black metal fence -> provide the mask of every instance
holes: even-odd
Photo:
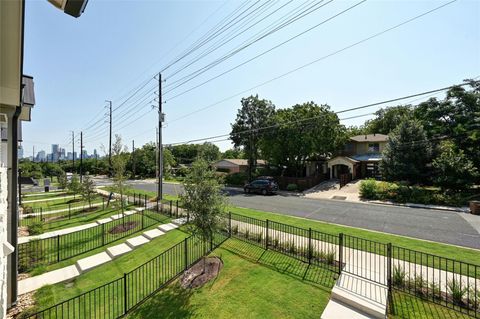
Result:
[[[151,201],[145,194],[141,194],[133,193],[133,195],[129,197],[133,204],[143,207],[146,209],[162,213],[172,218],[190,217],[188,216],[188,212],[182,209],[179,205],[179,200],[165,200],[159,201],[158,199]]]
[[[228,235],[223,233],[217,235],[211,243],[205,243],[192,236],[178,243],[161,254],[121,277],[101,286],[27,317],[31,319],[103,318],[120,318],[139,305],[149,297],[173,281],[188,268],[220,245],[227,239]]]
[[[59,208],[54,206],[33,208],[31,207],[25,208],[22,215],[20,215],[20,226],[29,226],[36,223],[45,223],[57,221],[66,220],[94,212],[101,209],[104,210],[106,205],[104,196],[100,201],[98,197],[93,201],[91,207],[88,202],[78,202],[70,203],[65,207]],[[61,212],[54,212],[61,209]]]
[[[89,228],[66,234],[42,239],[35,239],[18,245],[18,259],[20,272],[25,272],[37,266],[53,264],[87,252],[103,246],[122,238],[126,237],[164,221],[166,220],[158,213],[148,210],[142,211],[128,215],[124,214],[120,218]]]
[[[344,234],[335,235],[267,220],[261,220],[229,212],[228,221],[230,232],[232,236],[281,253],[300,260],[304,262],[326,268],[339,274],[345,272],[386,286],[390,295],[395,290],[411,294],[415,296],[449,308],[476,318],[480,318],[480,266],[397,246],[390,243],[383,243]],[[394,311],[391,303],[390,310]]]

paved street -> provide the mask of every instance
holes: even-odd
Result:
[[[480,216],[467,215],[468,219],[463,217],[464,213],[449,212],[444,211],[371,204],[350,202],[322,199],[313,199],[284,195],[275,195],[266,197],[261,195],[245,195],[241,190],[233,188],[227,188],[230,200],[233,205],[305,218],[373,230],[446,243],[480,249],[480,234],[473,226]],[[183,190],[180,184],[164,183],[164,194],[177,195]],[[153,183],[137,182],[132,182],[132,188],[155,191],[157,186]]]

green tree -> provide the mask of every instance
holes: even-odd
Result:
[[[95,191],[95,184],[93,180],[91,179],[89,175],[84,175],[81,187],[81,192],[83,199],[89,203],[89,206],[91,209],[92,205],[92,201],[95,196],[96,192]]]
[[[81,191],[81,186],[78,175],[77,174],[73,174],[71,179],[68,185],[68,188],[69,192],[74,194],[74,199],[75,199],[77,194]]]
[[[243,159],[245,158],[245,154],[241,149],[237,148],[232,148],[234,149],[229,149],[224,152],[223,151],[222,158],[227,159]]]
[[[63,189],[67,189],[68,187],[68,180],[66,175],[65,173],[58,177],[58,179],[59,187]]]
[[[467,189],[474,184],[479,174],[477,169],[471,160],[467,158],[463,151],[456,148],[453,142],[448,141],[443,143],[440,148],[440,155],[433,160],[433,166],[436,171],[435,173],[434,180],[435,185],[440,186],[443,190],[454,191],[459,191]]]
[[[339,122],[337,115],[331,111],[328,105],[318,105],[313,102],[295,105],[291,108],[277,110],[272,117],[274,123],[279,126],[274,129],[266,131],[263,135],[261,143],[261,149],[265,159],[272,165],[277,166],[287,166],[287,174],[292,174],[298,177],[302,177],[306,162],[309,158],[313,158],[330,155],[339,148],[343,140],[344,128]]]
[[[181,164],[190,164],[198,158],[200,157],[210,162],[220,159],[221,155],[219,148],[215,145],[206,141],[205,143],[201,144],[184,144],[172,146],[167,149],[171,151],[176,163]]]
[[[450,89],[443,100],[433,98],[423,103],[419,104],[415,111],[415,117],[421,122],[425,129],[429,138],[435,140],[441,140],[446,138],[454,142],[456,147],[464,152],[465,156],[473,162],[475,167],[480,171],[480,127],[479,123],[480,113],[480,81],[466,80],[470,88],[456,86]]]
[[[260,148],[259,145],[263,131],[257,131],[257,130],[270,124],[276,108],[272,102],[264,99],[259,99],[257,95],[241,99],[241,107],[238,111],[235,122],[231,124],[232,129],[230,135],[235,147],[242,147],[247,156],[249,167],[249,177],[255,171],[257,164],[257,160],[260,156],[259,152]]]
[[[112,166],[114,186],[116,190],[120,195],[120,201],[115,202],[115,206],[121,209],[122,214],[124,211],[124,195],[125,191],[126,171],[126,166],[127,160],[129,156],[126,152],[126,148],[122,143],[121,136],[116,134],[114,142],[112,145]]]
[[[407,119],[412,119],[414,113],[412,105],[400,105],[398,106],[382,108],[375,112],[375,118],[366,122],[364,126],[365,133],[370,134],[383,134],[388,135],[395,129],[398,124]]]
[[[197,159],[193,164],[183,183],[184,193],[180,196],[185,208],[190,214],[191,218],[188,227],[192,234],[201,239],[204,243],[208,243],[212,241],[215,233],[223,227],[223,222],[222,215],[225,211],[227,202],[225,195],[221,194],[222,186],[215,172],[206,160],[202,159]]]
[[[418,121],[414,120],[405,119],[396,127],[390,135],[382,157],[381,168],[383,176],[388,180],[395,181],[405,181],[411,184],[425,182],[425,179],[429,174],[427,166],[431,161],[432,148],[425,132],[422,126]]]

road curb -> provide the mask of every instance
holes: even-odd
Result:
[[[410,203],[399,203],[384,201],[373,200],[371,201],[365,201],[363,202],[367,203],[396,206],[412,208],[418,208],[425,209],[438,210],[454,212],[469,213],[470,209],[467,207],[461,207],[441,206],[429,205]]]

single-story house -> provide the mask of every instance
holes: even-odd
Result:
[[[223,171],[227,172],[231,174],[232,173],[246,172],[248,169],[248,160],[246,159],[223,159],[214,163],[213,166],[217,169],[215,170]],[[257,167],[264,167],[266,163],[264,160],[257,160]]]

